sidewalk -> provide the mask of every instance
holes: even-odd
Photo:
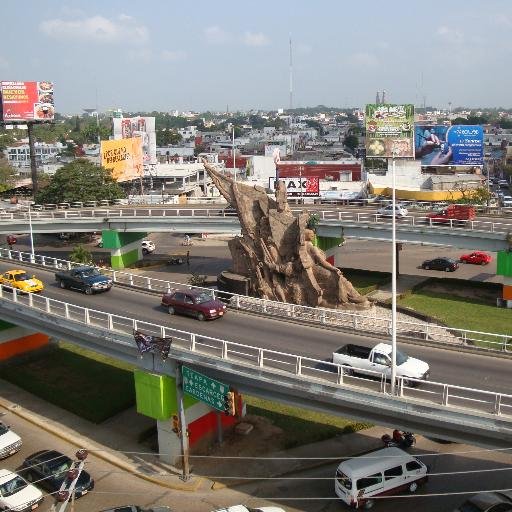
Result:
[[[137,443],[137,435],[154,425],[153,419],[141,415],[131,408],[99,425],[90,422],[44,401],[33,395],[5,381],[0,380],[0,410],[4,409],[80,448],[85,448],[92,454],[115,466],[157,485],[180,491],[205,491],[225,488],[248,482],[241,480],[219,478],[218,482],[198,475],[253,477],[262,478],[280,476],[327,464],[334,464],[336,460],[371,451],[382,447],[381,436],[384,428],[375,427],[359,432],[339,436],[328,440],[283,451],[266,454],[248,464],[246,459],[231,459],[193,458],[191,464],[196,473],[186,483],[180,479],[181,471],[177,468],[161,462],[156,454],[148,454],[147,446]],[[249,444],[251,440],[250,433],[246,439]]]

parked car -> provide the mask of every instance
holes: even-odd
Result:
[[[0,276],[0,284],[8,288],[20,290],[21,292],[28,293],[32,293],[41,292],[44,288],[43,283],[33,275],[29,276],[24,270],[15,269],[13,270],[8,270]]]
[[[478,264],[482,265],[486,265],[490,263],[492,259],[491,255],[481,251],[476,251],[471,253],[461,255],[459,259],[461,263]]]
[[[35,510],[43,500],[43,495],[41,491],[33,485],[28,483],[23,477],[12,471],[7,469],[0,469],[0,510],[7,510],[13,512],[21,512]]]
[[[484,492],[473,495],[467,500],[456,508],[453,512],[507,512],[512,511],[512,492],[508,491],[504,491],[500,492]]]
[[[508,188],[509,186],[509,184],[507,180],[501,179],[498,182],[498,186],[501,188]]]
[[[220,509],[213,512],[286,512],[282,508],[273,506],[265,507],[251,507],[249,508],[244,505],[235,505]]]
[[[22,443],[20,436],[10,429],[10,427],[0,422],[0,459],[2,459],[13,455],[21,449]]]
[[[149,508],[142,508],[137,505],[126,505],[108,509],[101,511],[102,512],[172,512],[170,508],[166,506],[156,506]]]
[[[430,260],[426,260],[422,263],[421,268],[428,270],[440,270],[444,271],[451,272],[455,271],[459,267],[458,263],[454,259],[445,257],[438,257]]]
[[[168,309],[170,315],[177,313],[194,316],[201,321],[208,319],[213,319],[222,317],[226,311],[226,307],[219,299],[214,299],[212,294],[202,290],[178,290],[173,292],[164,294],[160,303]]]
[[[66,477],[69,470],[75,467],[76,463],[69,457],[55,450],[43,450],[33,454],[24,460],[22,465],[22,469],[26,478],[30,482],[37,482],[37,484],[50,492],[58,491]],[[82,470],[75,487],[75,498],[78,498],[86,494],[94,488],[94,481],[86,470]]]
[[[155,251],[156,247],[153,241],[149,240],[142,240],[141,244],[142,248],[142,252],[143,254],[147,254],[151,253]]]
[[[101,291],[107,291],[111,289],[113,281],[94,267],[88,266],[79,266],[66,271],[60,271],[55,274],[55,278],[60,287],[64,289],[66,288],[77,289],[89,295]]]
[[[512,196],[508,195],[504,195],[501,200],[503,208],[504,207],[512,207]]]
[[[383,216],[389,216],[389,217],[393,216],[393,205],[387,205],[377,210],[377,214]],[[395,216],[398,217],[403,217],[407,216],[408,212],[409,211],[405,208],[399,205],[395,205]]]

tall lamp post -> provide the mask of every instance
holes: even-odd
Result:
[[[32,220],[31,215],[31,206],[29,203],[28,209],[29,229],[30,234],[31,254],[30,259],[32,263],[35,261],[34,243],[33,236]]]
[[[396,289],[397,271],[396,236],[396,172],[395,161],[396,151],[393,149],[392,156],[392,307],[391,330],[391,343],[392,347],[391,358],[391,391],[392,395],[396,395],[396,356],[397,352],[396,331],[396,308],[397,304]]]

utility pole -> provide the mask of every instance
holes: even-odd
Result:
[[[35,146],[33,129],[35,124],[32,122],[27,122],[29,143],[30,163],[31,171],[32,189],[34,198],[38,190],[37,167],[36,161]]]

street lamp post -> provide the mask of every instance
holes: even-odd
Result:
[[[391,394],[396,395],[396,355],[397,351],[396,340],[396,299],[397,301],[396,293],[397,265],[396,242],[396,181],[395,152],[393,149],[392,158],[392,307],[391,330],[391,343],[392,347],[391,358]]]
[[[35,253],[34,249],[33,230],[32,225],[31,210],[31,206],[29,203],[28,209],[29,229],[30,234],[31,254],[30,259],[32,263],[35,261]]]

